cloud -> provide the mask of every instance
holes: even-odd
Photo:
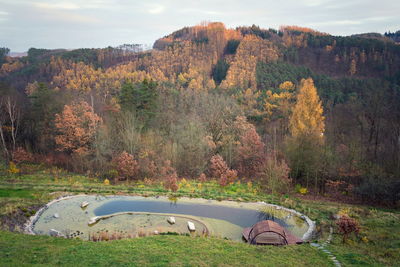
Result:
[[[50,48],[102,47],[124,43],[152,43],[158,38],[186,26],[196,25],[202,21],[219,21],[230,27],[257,25],[263,28],[277,28],[281,25],[297,25],[315,28],[323,32],[340,35],[350,35],[355,33],[377,31],[375,32],[395,31],[400,28],[400,22],[397,14],[400,7],[400,0],[287,0],[283,1],[269,0],[199,0],[195,1],[179,0],[148,0],[144,1],[134,0],[0,0],[0,31],[3,44],[14,50],[23,51],[32,46]]]
[[[311,7],[319,6],[326,3],[328,1],[324,0],[302,0],[304,1],[299,1],[300,3],[304,3],[304,5]]]
[[[204,10],[192,8],[183,8],[178,10],[177,11],[177,12],[182,13],[193,13],[197,14],[214,15],[227,15],[228,12],[224,12],[212,10]]]
[[[324,21],[318,22],[306,23],[306,26],[312,27],[331,26],[346,26],[361,25],[372,22],[384,22],[393,19],[393,17],[389,16],[381,16],[377,17],[372,17],[362,18],[351,20],[344,20]]]
[[[147,9],[148,13],[153,14],[160,14],[164,12],[165,10],[165,6],[159,5],[155,5],[151,7],[148,10]]]
[[[69,10],[73,10],[80,9],[80,6],[72,2],[64,2],[54,3],[40,2],[38,3],[34,3],[33,5],[39,8],[48,9],[56,9]]]
[[[398,18],[397,17],[389,16],[381,16],[377,17],[369,17],[363,20],[367,21],[378,22],[384,21],[388,21],[394,19]]]
[[[326,26],[333,26],[354,25],[358,25],[362,24],[362,21],[358,20],[337,20],[335,21],[325,21],[321,22],[307,23],[307,26],[313,27]]]
[[[8,19],[8,17],[9,13],[4,11],[0,11],[0,22],[7,21]]]

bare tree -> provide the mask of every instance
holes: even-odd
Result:
[[[10,132],[11,137],[12,141],[12,150],[14,151],[16,148],[16,139],[19,128],[20,120],[20,115],[21,113],[19,108],[17,105],[17,101],[14,100],[9,97],[6,100],[6,109],[9,117],[9,121],[11,125]]]
[[[0,136],[2,144],[4,154],[7,160],[11,159],[11,154],[8,148],[7,144],[7,140],[6,133],[9,133],[9,138],[11,141],[11,149],[13,152],[16,148],[17,136],[19,131],[20,117],[21,112],[16,100],[9,96],[0,100]]]
[[[3,108],[3,101],[4,100],[0,99],[0,136],[2,144],[3,151],[4,155],[8,163],[9,156],[9,152],[7,148],[4,131],[5,127],[6,118],[7,118],[5,110]]]

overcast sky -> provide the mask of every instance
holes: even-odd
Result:
[[[115,46],[120,44],[129,43],[151,44],[157,39],[183,27],[195,25],[202,21],[219,21],[230,27],[256,24],[263,28],[274,28],[278,29],[280,25],[296,25],[308,27],[336,35],[349,35],[354,33],[395,31],[400,29],[400,0],[261,0],[198,0],[194,1],[184,0],[69,0],[62,1],[52,0],[0,0],[0,47],[8,47],[14,52],[23,52],[31,47],[42,48],[67,48]]]

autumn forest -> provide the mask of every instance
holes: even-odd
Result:
[[[166,189],[176,192],[181,178],[204,181],[216,179],[221,187],[237,181],[257,183],[265,193],[286,194],[293,192],[347,199],[353,201],[394,206],[400,199],[400,47],[391,36],[374,36],[362,35],[339,37],[298,26],[284,26],[279,29],[263,29],[257,26],[229,29],[217,22],[182,28],[157,40],[152,50],[145,50],[139,45],[125,45],[100,49],[52,50],[31,48],[25,57],[9,57],[7,48],[2,48],[0,56],[0,137],[1,159],[10,172],[23,173],[29,164],[43,164],[90,176],[115,184],[138,181],[161,181]]]

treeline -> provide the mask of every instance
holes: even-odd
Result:
[[[400,43],[400,29],[399,31],[393,32],[385,32],[384,36],[388,37],[389,38],[398,43],[399,41]]]
[[[156,42],[152,51],[143,51],[137,46],[124,46],[116,48],[53,51],[40,49],[31,49],[26,58],[14,59],[4,56],[1,75],[1,142],[4,161],[18,163],[28,161],[43,162],[112,180],[163,179],[170,189],[175,189],[177,177],[206,179],[217,178],[222,186],[236,179],[250,180],[262,184],[267,192],[286,192],[297,185],[315,193],[328,193],[340,196],[358,196],[366,200],[393,204],[399,200],[400,148],[400,111],[398,105],[400,98],[400,50],[392,43],[357,37],[336,37],[305,28],[293,26],[265,30],[256,26],[228,29],[221,23],[205,23],[192,27],[187,27],[162,38]]]

